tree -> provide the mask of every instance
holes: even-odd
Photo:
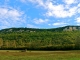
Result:
[[[1,37],[0,39],[0,49],[2,47],[3,43],[3,39]]]
[[[75,43],[75,47],[76,49],[80,49],[80,37],[79,35],[76,39]]]

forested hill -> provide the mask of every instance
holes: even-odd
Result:
[[[80,49],[80,26],[67,26],[63,27],[49,29],[44,29],[30,28],[12,28],[4,29],[0,30],[0,49],[21,49],[36,50],[67,50]]]
[[[2,31],[2,33],[11,32],[34,32],[47,31],[55,32],[66,31],[71,31],[80,30],[80,26],[67,26],[63,27],[55,28],[48,29],[44,29],[32,28],[9,28],[0,30],[0,34]]]

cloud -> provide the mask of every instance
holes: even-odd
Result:
[[[77,8],[75,7],[71,8],[67,11],[65,10],[63,5],[59,5],[55,6],[55,5],[51,8],[50,6],[48,12],[47,11],[46,16],[54,16],[52,17],[56,16],[55,17],[63,18],[70,17],[74,15],[75,15],[76,11]]]
[[[45,0],[29,0],[30,2],[40,5],[38,6],[43,6],[44,5],[43,1]]]
[[[79,2],[77,12],[80,13],[80,4]]]
[[[44,15],[48,17],[53,17],[60,18],[64,18],[71,17],[75,15],[79,12],[80,12],[79,9],[80,11],[78,3],[80,2],[80,1],[76,0],[62,0],[65,2],[63,4],[56,4],[52,1],[54,0],[45,0],[47,1],[43,0],[28,0],[31,2],[42,8],[46,10],[45,14]],[[72,4],[76,3],[75,4],[77,5],[75,5],[69,6]],[[55,2],[57,3],[57,1]],[[65,3],[67,4],[64,4]]]
[[[37,24],[41,24],[46,23],[50,20],[46,19],[34,19],[34,23]]]
[[[79,25],[80,23],[80,17],[78,17],[77,19],[76,17],[76,21]]]
[[[27,27],[30,28],[38,28],[38,27],[31,24],[27,24]]]
[[[24,14],[24,12],[18,10],[11,7],[0,7],[0,26],[3,26],[5,28],[4,26],[8,27],[12,27],[11,26],[13,27],[16,26],[14,27],[19,26],[25,23],[26,22]]]
[[[65,6],[67,5],[61,4],[55,5],[51,2],[49,2],[47,3],[45,8],[47,9],[46,16],[53,17],[62,18],[71,17],[77,13],[76,10],[77,12],[78,7],[75,6],[66,8]]]
[[[62,26],[67,24],[68,23],[61,22],[57,22],[52,24],[54,25],[52,26],[61,26],[62,24]]]
[[[76,0],[63,0],[64,2],[65,3],[71,5],[69,4],[73,4],[79,2]]]

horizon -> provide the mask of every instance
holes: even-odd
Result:
[[[45,28],[46,29],[55,28],[67,26],[80,26],[80,0],[60,0],[62,1],[56,0],[1,0],[0,3],[0,30],[3,29],[15,27],[17,28],[18,27],[36,28],[43,29]]]
[[[29,28],[31,29],[54,29],[59,28],[66,27],[70,26],[68,27],[80,27],[80,26],[76,25],[65,25],[67,26],[58,27],[48,28]],[[7,29],[18,28],[28,28],[30,27],[9,27],[11,28],[6,28],[0,29],[1,30]]]

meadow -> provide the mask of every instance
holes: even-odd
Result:
[[[16,50],[0,50],[0,60],[80,60],[80,51],[79,50],[73,51],[29,51],[23,52]]]

